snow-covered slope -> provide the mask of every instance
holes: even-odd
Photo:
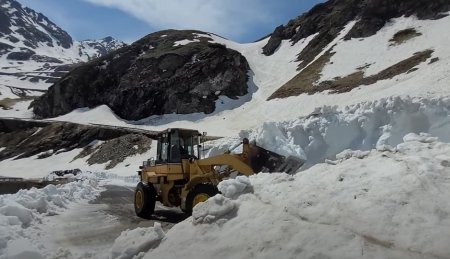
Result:
[[[0,5],[0,77],[0,99],[22,96],[15,93],[22,89],[32,89],[45,90],[69,70],[69,65],[89,60],[124,46],[124,43],[109,37],[99,40],[74,41],[68,33],[64,31],[42,14],[22,5],[14,0],[1,0]],[[25,94],[29,96],[41,95],[41,91],[32,91]]]
[[[283,258],[394,258],[446,258],[449,252],[447,244],[450,240],[450,223],[447,216],[450,212],[447,200],[450,181],[450,103],[448,98],[428,99],[393,98],[349,107],[344,111],[323,108],[310,117],[283,123],[266,123],[260,128],[242,132],[240,137],[249,137],[280,152],[304,149],[310,167],[292,176],[284,174],[259,174],[249,178],[241,177],[220,183],[219,189],[223,193],[194,208],[193,216],[164,234],[160,227],[125,231],[111,246],[109,255],[90,254],[94,257],[129,258],[148,251],[144,258],[169,258],[182,256],[188,258],[272,258],[276,256]],[[48,223],[47,211],[40,212],[40,204],[28,203],[29,196],[44,197],[49,204],[49,209],[53,209],[53,194],[47,198],[48,189],[60,196],[60,191],[50,187],[41,191],[23,192],[18,195],[6,197],[0,207],[0,227],[6,233],[14,232],[24,221],[37,231],[44,226],[34,219]],[[30,158],[0,162],[1,171],[27,172],[28,177],[44,176],[47,172],[74,166],[93,171],[103,171],[102,165],[88,166],[84,159],[70,161],[81,149],[57,154],[47,159]],[[45,256],[56,252],[49,249],[56,244],[38,239],[34,230],[2,238],[4,256],[26,251]],[[212,144],[209,154],[219,153],[239,141],[239,138],[225,138]],[[124,176],[144,157],[138,156],[121,164],[113,171]],[[17,244],[28,244],[26,249],[18,249]],[[263,230],[265,235],[255,235]],[[66,199],[74,199],[70,194]],[[59,188],[64,190],[73,186]]]
[[[222,182],[218,187],[223,192],[194,208],[193,216],[170,230],[157,248],[148,252],[144,258],[351,258],[449,258],[450,222],[448,216],[450,209],[448,201],[450,182],[450,145],[439,142],[433,138],[411,134],[404,138],[406,142],[398,145],[394,150],[373,150],[364,154],[345,155],[333,164],[320,164],[294,176],[283,174],[258,174],[247,179],[243,178]]]
[[[297,66],[301,63],[296,61],[296,54],[300,53],[316,35],[312,35],[293,45],[289,40],[284,40],[273,56],[262,55],[262,48],[269,39],[254,43],[240,44],[212,35],[214,41],[225,45],[242,53],[250,64],[249,94],[237,100],[232,100],[223,97],[217,102],[216,111],[207,115],[202,113],[186,115],[171,114],[162,116],[155,116],[136,122],[128,122],[113,118],[108,107],[98,107],[92,110],[86,109],[75,111],[56,119],[86,123],[93,122],[118,125],[135,124],[148,129],[163,129],[169,127],[183,127],[194,128],[214,134],[227,136],[234,135],[241,130],[255,128],[268,121],[283,121],[295,119],[314,113],[316,108],[324,106],[336,106],[343,110],[345,106],[392,96],[433,97],[448,96],[450,92],[450,72],[449,68],[450,58],[450,51],[446,44],[450,38],[450,32],[445,28],[450,22],[449,16],[436,20],[419,20],[413,16],[395,19],[388,23],[376,34],[368,38],[344,40],[345,36],[356,22],[350,22],[341,32],[336,39],[315,58],[316,61],[329,50],[335,53],[329,62],[319,71],[317,84],[338,76],[345,77],[362,67],[365,77],[374,74],[412,56],[416,51],[433,50],[431,56],[406,73],[394,74],[389,78],[377,81],[369,85],[362,85],[344,93],[318,92],[314,94],[303,94],[282,99],[267,100],[275,91],[307,68],[297,72]],[[420,35],[399,44],[394,44],[391,40],[398,32],[413,27]]]
[[[65,211],[76,203],[84,201],[86,202],[95,198],[103,190],[98,185],[98,177],[87,174],[78,176],[78,180],[65,185],[60,186],[50,185],[42,189],[23,190],[13,195],[0,195],[0,258],[4,259],[15,258],[62,258],[62,255],[54,255],[60,252],[58,249],[46,249],[49,237],[42,238],[46,228],[44,224],[52,225],[51,221],[52,217]]]

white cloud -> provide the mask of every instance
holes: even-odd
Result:
[[[146,22],[153,27],[157,29],[196,29],[216,33],[223,36],[232,38],[238,37],[251,29],[252,25],[260,23],[269,23],[272,19],[268,9],[263,0],[125,0],[83,0],[95,4],[119,9],[133,16]]]

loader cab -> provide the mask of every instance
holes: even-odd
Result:
[[[161,133],[158,137],[157,152],[157,156],[155,160],[156,164],[181,163],[182,159],[188,159],[192,158],[196,159],[200,159],[200,150],[201,138],[202,134],[195,130],[183,129],[167,129]]]

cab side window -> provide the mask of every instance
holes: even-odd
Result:
[[[166,163],[168,160],[168,149],[169,145],[167,136],[162,136],[164,137],[160,137],[158,141],[157,152],[157,162],[164,163]]]
[[[181,161],[180,146],[180,139],[177,131],[175,131],[171,133],[170,138],[170,158],[169,162],[175,163],[179,163]]]

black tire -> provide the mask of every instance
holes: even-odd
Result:
[[[150,219],[152,215],[154,212],[156,202],[156,198],[157,194],[153,184],[149,183],[146,185],[141,182],[139,182],[136,188],[134,196],[134,204],[135,212],[137,216],[145,219]]]
[[[183,211],[187,214],[191,215],[193,207],[199,203],[199,200],[204,201],[202,198],[206,198],[206,199],[214,196],[219,193],[218,188],[211,184],[197,184],[195,187],[190,190],[186,198],[186,205],[184,210]]]

